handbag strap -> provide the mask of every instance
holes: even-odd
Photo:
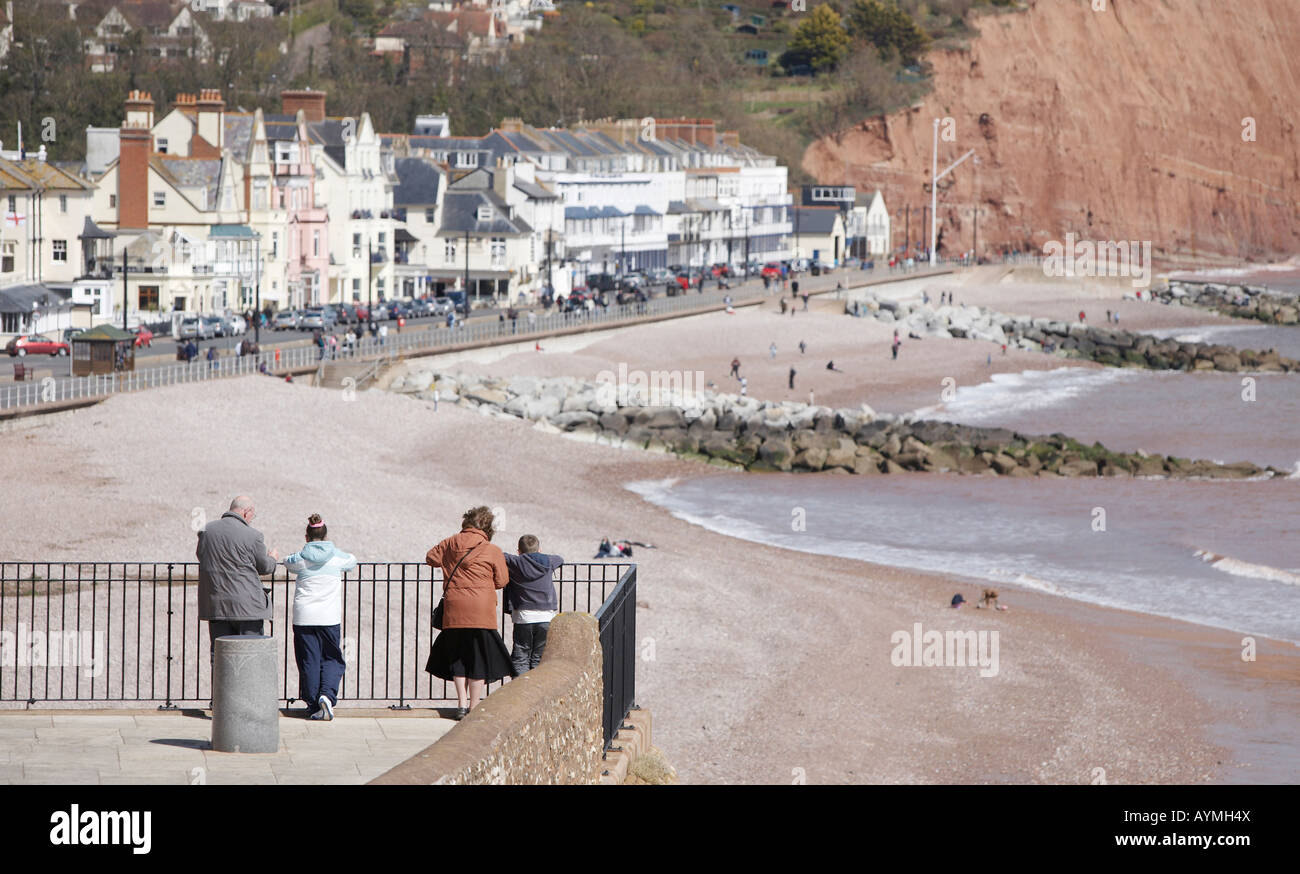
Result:
[[[471,548],[457,563],[453,570],[444,580],[444,595],[451,580],[456,572],[463,563],[482,543],[480,543]]]

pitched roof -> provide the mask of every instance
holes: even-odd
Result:
[[[456,191],[449,188],[444,197],[443,216],[438,236],[453,236],[465,233],[481,236],[519,236],[530,233],[533,229],[519,217],[509,218],[509,208],[494,192],[487,190]],[[492,206],[492,219],[488,221],[479,221],[478,211],[481,206]]]
[[[397,158],[394,163],[399,182],[393,189],[394,206],[429,206],[438,203],[441,186],[441,174],[433,164],[423,158]]]
[[[835,207],[801,207],[794,207],[795,227],[802,233],[814,233],[829,234],[833,232],[836,220],[840,217],[840,210]]]

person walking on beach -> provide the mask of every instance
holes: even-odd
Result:
[[[340,683],[345,671],[340,635],[342,615],[342,575],[357,565],[355,557],[339,550],[327,538],[328,530],[320,514],[311,514],[308,518],[305,536],[306,543],[300,550],[286,557],[282,563],[297,578],[294,593],[292,622],[295,660],[299,677],[299,698],[307,705],[309,719],[332,721]]]
[[[891,345],[892,353],[892,359],[897,361],[899,349],[901,345],[901,341],[896,331]]]
[[[801,355],[805,354],[806,350],[806,343],[802,340],[798,343]]]
[[[795,386],[794,385],[795,378],[797,371],[793,366],[789,368],[788,377],[788,385],[789,389],[793,390]]]
[[[777,353],[777,349],[776,345],[773,340],[769,347],[769,351],[771,359],[775,359]]]
[[[1081,324],[1086,323],[1086,313],[1082,309],[1079,313],[1079,321]]]
[[[388,328],[387,323],[380,325],[378,330],[379,344],[382,346],[386,344],[386,339],[388,335]]]
[[[478,704],[486,684],[514,674],[510,656],[497,629],[497,591],[509,583],[508,569],[503,552],[490,542],[494,533],[494,517],[488,506],[477,506],[463,513],[461,532],[438,543],[427,552],[425,563],[441,569],[443,577],[442,628],[434,640],[425,670],[436,677],[454,682],[458,705],[455,718],[459,720]]]
[[[747,379],[744,377],[740,377],[740,396],[743,397],[747,396]]]
[[[210,642],[214,644],[218,637],[230,635],[263,635],[263,622],[271,618],[270,599],[260,577],[273,572],[279,559],[278,552],[266,548],[263,535],[250,525],[256,514],[253,499],[241,494],[232,501],[228,511],[198,532],[196,555],[199,565],[198,607],[200,620],[208,621]]]
[[[739,379],[740,375],[739,371],[740,367],[740,362],[738,358],[733,358],[730,371],[729,376]]]
[[[806,292],[801,295],[803,305],[802,309],[807,312],[808,308],[809,294]]]
[[[512,664],[517,677],[537,667],[545,649],[549,625],[558,610],[558,599],[552,573],[564,564],[562,556],[540,553],[539,539],[534,535],[525,534],[518,541],[518,555],[505,555],[510,581],[504,593],[504,607],[511,613],[513,626]]]

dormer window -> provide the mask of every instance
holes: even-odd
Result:
[[[161,154],[167,154],[169,146],[168,139],[164,137],[157,138],[157,152]]]
[[[493,207],[489,205],[483,205],[478,207],[477,212],[477,220],[480,222],[492,222],[494,212]]]
[[[458,168],[477,167],[477,160],[474,152],[462,152],[457,152],[456,165]]]

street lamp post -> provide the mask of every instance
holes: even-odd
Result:
[[[127,250],[124,244],[123,253],[123,263],[122,267],[123,281],[123,302],[122,327],[124,331],[128,331],[127,322],[127,314],[129,293],[128,290],[128,279],[127,275],[128,269]]]
[[[261,318],[260,295],[260,275],[261,271],[260,250],[260,233],[255,238],[255,260],[254,264],[255,294],[254,320],[255,324],[255,344],[260,345],[260,330]]]
[[[931,267],[935,266],[937,257],[937,184],[939,180],[953,170],[973,154],[975,150],[971,149],[960,158],[949,166],[940,174],[937,168],[937,154],[940,119],[935,117],[933,127],[932,177],[931,184],[932,192],[930,214],[930,251],[929,262]]]

